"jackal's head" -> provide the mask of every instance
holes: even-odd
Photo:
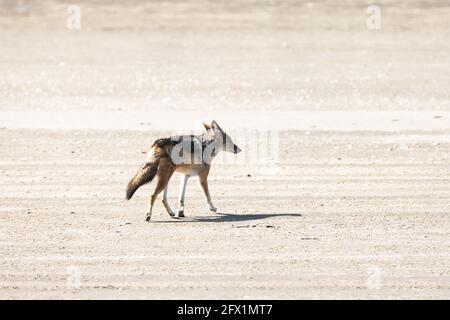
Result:
[[[219,149],[227,152],[231,152],[236,154],[240,152],[241,152],[241,150],[238,146],[234,144],[231,138],[218,124],[214,119],[211,124],[212,125],[210,125],[203,123],[207,131],[211,131],[214,136],[214,142]]]

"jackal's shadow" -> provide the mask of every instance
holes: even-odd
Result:
[[[161,221],[162,220],[155,221],[151,221],[158,223],[166,223],[189,222],[238,222],[251,221],[265,219],[275,217],[298,217],[296,218],[303,216],[299,213],[258,213],[250,214],[228,213],[211,213],[210,215],[196,216],[191,216],[183,218],[173,218],[169,220]]]

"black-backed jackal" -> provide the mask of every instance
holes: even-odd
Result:
[[[175,217],[175,214],[170,207],[167,200],[168,184],[174,172],[179,172],[183,174],[179,199],[178,217],[184,217],[184,199],[186,186],[188,179],[192,176],[198,176],[200,184],[202,190],[209,209],[214,212],[218,209],[212,203],[207,180],[212,160],[221,150],[237,154],[241,151],[239,147],[234,144],[232,140],[219,126],[215,120],[210,125],[204,124],[206,131],[200,135],[194,135],[174,136],[167,138],[162,138],[155,141],[147,155],[145,162],[128,184],[126,192],[126,199],[129,200],[138,188],[143,185],[152,181],[155,176],[157,177],[156,187],[150,198],[150,204],[149,211],[146,215],[145,220],[150,222],[154,203],[158,195],[164,190],[162,203],[171,217]]]

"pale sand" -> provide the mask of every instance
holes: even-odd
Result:
[[[369,132],[351,133],[327,132],[282,132],[281,137],[281,165],[278,172],[268,172],[256,167],[219,165],[213,168],[210,181],[214,201],[221,214],[208,213],[196,183],[191,180],[187,192],[186,211],[188,218],[179,221],[169,218],[158,200],[151,224],[143,222],[152,185],[143,187],[129,203],[124,200],[124,187],[144,157],[142,153],[159,132],[1,130],[2,152],[1,158],[2,198],[0,209],[1,253],[0,297],[6,298],[333,298],[449,298],[449,237],[448,200],[450,193],[448,142],[438,142],[450,132],[425,134],[415,131],[413,141],[399,141],[399,134]],[[73,266],[80,268],[81,290],[68,290],[67,281]],[[370,286],[369,273],[380,269],[379,288]],[[170,198],[173,207],[175,203],[178,177],[172,181]]]
[[[365,4],[355,1],[312,3],[288,1],[281,4],[243,5],[240,1],[220,2],[217,7],[200,1],[143,4],[139,1],[112,2],[106,6],[78,0],[84,11],[82,30],[73,32],[65,29],[65,1],[53,1],[12,9],[0,2],[0,218],[0,298],[288,298],[450,298],[450,177],[449,6],[440,0],[405,5],[398,1],[379,1],[383,11],[382,30],[373,33],[365,28]],[[186,203],[187,219],[171,220],[158,200],[151,224],[143,222],[153,184],[141,188],[130,202],[124,200],[124,188],[143,160],[152,140],[169,134],[201,130],[201,122],[214,118],[237,135],[245,130],[274,129],[280,132],[280,165],[269,167],[246,164],[217,164],[211,171],[210,188],[218,214],[208,212],[195,180],[189,182]],[[170,203],[175,208],[179,177],[170,186]]]

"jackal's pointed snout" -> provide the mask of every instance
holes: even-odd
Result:
[[[241,149],[236,145],[234,145],[234,150],[232,151],[236,154],[240,153],[241,151]]]

